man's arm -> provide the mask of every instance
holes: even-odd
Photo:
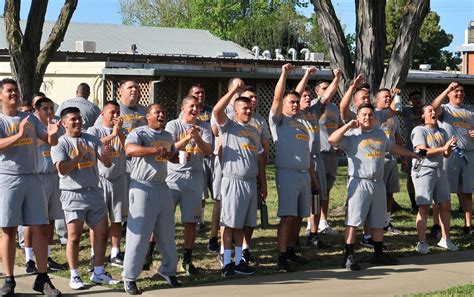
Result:
[[[275,88],[275,91],[273,101],[271,108],[271,111],[274,116],[281,116],[282,114],[282,105],[283,97],[285,92],[286,84],[286,80],[289,74],[294,68],[293,64],[287,63],[282,66],[282,71],[279,79]]]
[[[30,116],[26,116],[20,123],[18,129],[18,133],[2,138],[0,138],[0,150],[4,150],[9,148],[10,147],[25,135],[25,127],[28,121],[29,117]]]
[[[225,115],[225,110],[227,106],[230,102],[234,96],[236,94],[241,90],[243,86],[240,84],[234,83],[231,88],[216,104],[213,109],[213,114],[217,124],[222,125],[226,122],[228,118],[226,114]]]
[[[155,147],[157,146],[149,147],[143,146],[138,144],[128,143],[125,146],[125,152],[128,157],[140,157],[150,155],[158,155],[163,156],[164,150],[166,153],[166,149],[162,147]]]
[[[421,149],[426,150],[426,157],[430,157],[441,154],[445,157],[449,157],[451,153],[452,149],[452,145],[456,143],[457,139],[453,136],[452,138],[448,140],[444,146],[436,148],[427,147],[425,144],[421,144],[417,146],[416,146],[415,150],[418,151]]]
[[[307,68],[305,72],[305,73],[295,89],[295,91],[299,93],[301,95],[303,92],[305,88],[310,77],[317,71],[316,67],[312,66],[308,68]]]
[[[421,159],[421,157],[419,154],[406,149],[406,148],[397,144],[394,144],[390,150],[390,152],[391,152],[400,156],[411,157],[409,158],[417,159]]]
[[[343,97],[341,100],[339,107],[340,107],[340,112],[342,120],[345,122],[349,121],[351,119],[350,106],[354,92],[361,86],[364,81],[364,76],[360,73],[351,83],[348,88]]]
[[[66,175],[76,168],[81,159],[83,158],[86,153],[86,149],[84,145],[81,140],[78,140],[77,145],[77,155],[71,159],[70,160],[60,161],[56,162],[56,167],[58,171],[61,175]]]
[[[435,98],[431,104],[432,107],[436,110],[439,108],[447,96],[448,93],[453,90],[457,88],[460,85],[456,82],[451,82],[447,88],[439,95]]]
[[[337,68],[332,72],[334,73],[334,77],[332,81],[323,94],[322,97],[321,104],[325,105],[330,102],[330,101],[336,92],[342,76],[342,71],[338,68]]]
[[[351,121],[344,125],[340,128],[333,132],[328,138],[328,142],[331,146],[336,147],[337,147],[344,136],[345,133],[350,129],[357,128],[359,125],[357,121],[358,120],[351,120]]]

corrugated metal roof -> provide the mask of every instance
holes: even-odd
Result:
[[[217,57],[223,52],[237,52],[239,58],[253,58],[252,52],[232,42],[222,40],[211,34],[208,30],[150,27],[132,26],[108,24],[71,23],[68,28],[67,32],[59,50],[62,51],[76,51],[76,41],[92,41],[96,42],[96,52],[108,53],[115,52],[131,52],[131,44],[136,44],[138,53],[143,54],[158,54],[183,55]],[[43,29],[42,44],[45,43],[55,22],[45,21]],[[5,25],[0,30],[0,48],[8,48],[5,31]],[[24,31],[26,21],[21,21],[20,24]]]

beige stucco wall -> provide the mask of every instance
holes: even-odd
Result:
[[[102,69],[105,68],[105,62],[53,62],[48,65],[45,75],[43,84],[40,90],[53,100],[57,104],[75,96],[75,91],[78,84],[84,82],[90,85],[91,89],[91,95],[89,100],[99,102],[101,102],[103,94],[102,73]],[[10,62],[0,62],[0,77],[11,77]]]

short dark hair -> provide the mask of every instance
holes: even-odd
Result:
[[[18,85],[16,81],[10,78],[4,78],[4,79],[0,81],[0,90],[3,90],[4,85],[7,84],[11,84],[16,86],[17,88],[18,86]]]
[[[245,96],[239,96],[239,97],[235,99],[234,104],[235,107],[235,104],[240,102],[247,103],[251,103],[251,99]]]
[[[357,109],[357,113],[359,113],[360,110],[364,108],[368,108],[372,110],[373,112],[375,111],[375,107],[370,103],[363,103],[359,105]]]
[[[129,82],[129,81],[134,83],[137,84],[137,82],[135,80],[131,79],[123,79],[125,80],[121,80],[118,85],[119,87],[119,88],[127,82]]]
[[[381,88],[377,90],[375,97],[377,98],[380,93],[384,92],[388,92],[390,95],[390,90],[386,88]]]
[[[368,83],[364,83],[358,88],[361,89],[366,89],[370,91],[370,85]]]
[[[256,93],[256,91],[254,87],[249,85],[250,86],[245,86],[243,90],[243,92],[248,92],[246,91]]]
[[[148,105],[146,110],[146,114],[149,114],[153,108],[159,106],[160,108],[162,107],[161,104],[157,103],[153,103],[149,105]],[[163,110],[162,110],[164,114],[165,112],[164,108]]]
[[[120,108],[120,106],[118,102],[114,100],[111,100],[104,102],[103,107],[104,108],[109,105],[112,105]]]
[[[45,93],[41,92],[36,92],[38,93],[34,93],[32,96],[32,98],[39,96],[40,97],[46,97]]]
[[[314,89],[316,93],[324,82],[325,83],[330,84],[328,83],[330,82],[326,81],[322,80],[324,81],[319,81],[316,83]]]
[[[301,97],[300,93],[294,90],[288,90],[290,91],[285,91],[283,98],[286,98],[288,96],[293,95],[299,98],[301,98]]]
[[[52,100],[50,98],[46,97],[43,97],[39,99],[35,102],[35,104],[34,108],[37,110],[39,110],[40,109],[42,104],[45,103],[50,103],[54,104]]]
[[[62,119],[63,118],[67,115],[73,113],[79,113],[80,115],[80,111],[79,108],[75,107],[68,107],[64,109],[63,109],[60,114],[60,118]]]
[[[203,89],[201,90],[205,91],[204,87],[200,84],[194,84],[189,88],[188,93],[188,95],[191,95],[193,89],[196,88]]]
[[[197,97],[196,97],[192,95],[187,95],[189,96],[185,96],[182,100],[181,103],[181,107],[185,105],[183,104],[186,104],[188,101],[195,100],[197,101],[198,100]]]

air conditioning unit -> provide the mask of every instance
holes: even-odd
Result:
[[[96,42],[94,41],[76,41],[75,47],[77,52],[95,52],[96,50]]]

